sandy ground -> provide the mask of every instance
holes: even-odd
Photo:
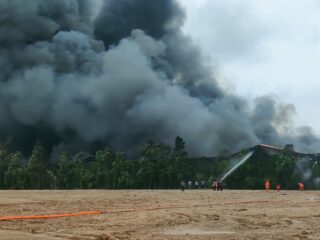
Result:
[[[46,240],[69,239],[92,239],[101,240],[134,239],[170,239],[175,240],[192,239],[320,239],[320,192],[312,191],[283,191],[279,193],[272,191],[268,193],[261,191],[236,191],[226,190],[222,192],[215,192],[208,190],[194,190],[183,192],[177,190],[149,191],[139,190],[121,191],[99,190],[76,190],[72,191],[0,191],[0,216],[35,215],[100,210],[105,212],[100,215],[96,215],[54,219],[0,221],[0,239],[42,239]],[[128,210],[128,212],[118,212],[123,210]]]

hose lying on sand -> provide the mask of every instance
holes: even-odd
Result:
[[[227,205],[248,204],[252,204],[256,203],[260,204],[265,203],[273,203],[286,202],[286,200],[257,200],[255,201],[244,201],[236,202],[214,203],[201,204],[193,205],[180,205],[162,206],[150,208],[138,209],[129,209],[119,210],[109,211],[103,212],[105,211],[92,211],[73,213],[58,214],[42,215],[19,216],[10,216],[2,217],[1,216],[0,221],[20,220],[35,219],[49,219],[53,218],[72,217],[80,216],[85,215],[111,214],[122,213],[137,212],[152,211],[168,209],[177,209],[195,207],[217,206],[218,205]]]
[[[14,220],[33,219],[42,219],[57,218],[68,217],[72,217],[86,215],[94,215],[101,214],[104,212],[100,211],[90,211],[86,212],[70,213],[58,214],[42,215],[24,216],[10,216],[2,217],[1,216],[0,221]]]

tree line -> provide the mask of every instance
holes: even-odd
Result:
[[[127,159],[126,154],[122,152],[116,152],[108,148],[96,151],[93,156],[83,151],[73,155],[65,151],[54,161],[50,161],[47,153],[41,142],[36,142],[31,155],[28,159],[19,152],[10,153],[4,146],[0,144],[0,189],[128,189],[169,189],[178,188],[181,181],[206,181],[206,187],[210,187],[212,182],[216,180],[232,167],[233,162],[229,159],[229,155],[225,153],[214,158],[190,158],[185,148],[185,141],[177,136],[173,149],[162,143],[149,141],[143,145],[136,159],[132,160]],[[312,159],[301,161],[301,156],[289,151],[284,151],[276,155],[270,155],[257,150],[251,158],[224,181],[225,187],[235,189],[263,189],[265,179],[270,179],[272,185],[279,184],[285,189],[296,189],[297,182],[304,181],[309,188],[317,188],[320,184],[320,155],[315,155]],[[239,156],[246,154],[245,150],[238,152]],[[303,167],[303,172],[296,167]]]
[[[164,189],[177,188],[181,180],[191,179],[196,174],[188,165],[188,154],[185,148],[185,143],[182,138],[177,137],[173,149],[162,143],[157,143],[150,141],[144,144],[136,160],[127,160],[124,152],[115,152],[109,149],[98,150],[92,158],[86,152],[80,152],[74,155],[67,152],[62,152],[57,161],[49,161],[49,157],[44,147],[41,142],[37,142],[34,147],[31,156],[27,159],[19,152],[9,153],[3,145],[0,146],[0,189],[87,189],[91,188],[112,189],[118,189],[129,188],[136,189],[140,188],[155,189]]]

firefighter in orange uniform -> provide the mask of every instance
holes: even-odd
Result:
[[[304,190],[304,185],[301,181],[301,183],[298,183],[299,190],[302,191]]]
[[[270,188],[270,183],[268,179],[267,179],[265,183],[265,190],[268,192]]]

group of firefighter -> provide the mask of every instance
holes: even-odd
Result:
[[[212,190],[217,191],[221,191],[223,190],[223,186],[221,181],[219,180],[215,181],[214,181],[212,185]],[[267,193],[270,189],[270,181],[267,179],[265,183],[265,190]],[[305,187],[303,182],[300,182],[296,185],[298,185],[298,189],[301,191],[303,191]],[[180,184],[181,188],[181,191],[184,191],[186,188],[186,183],[183,181],[182,180]],[[275,187],[277,191],[280,191],[281,189],[281,185],[277,183]],[[188,185],[189,189],[193,189],[191,180],[190,182],[189,180]],[[195,182],[195,187],[193,188],[197,189],[199,188],[198,181]],[[201,189],[204,189],[204,185],[205,185],[204,181],[201,181]]]
[[[205,181],[203,181],[203,180],[199,182],[200,181],[195,181],[193,185],[193,183],[190,179],[187,183],[188,184],[188,188],[191,189],[201,189],[199,188],[204,189],[205,187]],[[186,183],[185,181],[181,181],[180,185],[181,189],[181,191],[184,191],[185,190],[187,186],[186,187]]]
[[[267,179],[265,183],[265,190],[267,193],[270,189],[270,181]],[[304,188],[304,184],[303,182],[299,182],[298,184],[297,182],[298,189],[301,191],[303,191],[305,187]],[[280,184],[276,184],[276,190],[279,191],[281,190],[281,186]]]
[[[200,189],[198,188],[204,189],[205,187],[205,181],[201,181],[199,187],[199,182],[197,181],[196,180],[193,187],[192,181],[188,181],[188,188],[191,189]],[[223,190],[223,186],[221,181],[219,180],[215,181],[214,181],[212,185],[212,189],[215,191],[221,191]],[[181,191],[184,191],[186,189],[186,185],[185,181],[181,181],[180,185]]]

